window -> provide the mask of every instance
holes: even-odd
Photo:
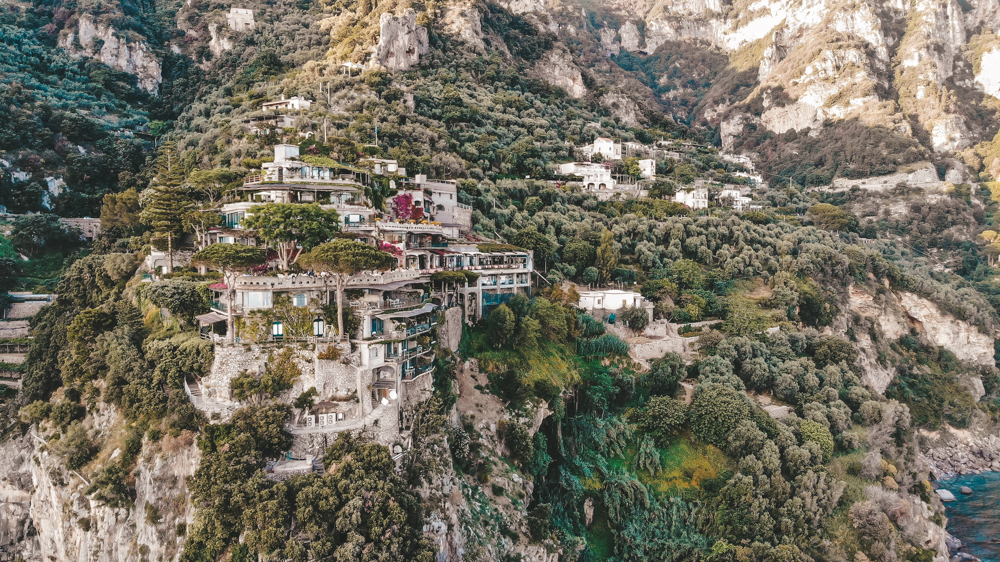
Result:
[[[299,307],[305,307],[307,304],[307,298],[305,294],[299,293],[294,296],[293,301],[294,306]]]
[[[246,306],[249,308],[271,307],[271,292],[245,292]]]
[[[220,236],[219,239],[219,243],[226,244],[234,244],[235,242],[235,238],[230,236]]]
[[[369,348],[369,355],[370,359],[377,359],[379,356],[379,354],[377,346],[373,346]]]

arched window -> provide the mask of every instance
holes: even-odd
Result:
[[[305,307],[307,304],[307,298],[305,294],[301,293],[295,295],[293,300],[294,306],[299,307]]]

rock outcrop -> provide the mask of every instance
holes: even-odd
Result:
[[[122,562],[138,560],[177,560],[185,539],[185,529],[193,522],[194,512],[187,489],[186,478],[195,472],[202,456],[191,432],[182,432],[177,438],[166,436],[156,443],[145,442],[134,471],[136,499],[134,505],[118,507],[104,505],[87,492],[90,482],[65,468],[65,459],[51,450],[32,430],[22,437],[11,439],[0,445],[0,537],[4,548],[13,548],[13,553],[25,561],[59,560],[85,560],[99,562]],[[111,409],[94,418],[96,427],[90,431],[109,437],[111,428],[121,423],[116,413]],[[118,450],[105,459],[112,463],[122,452]]]
[[[830,2],[815,0],[729,5],[713,0],[681,0],[659,3],[630,0],[607,0],[603,6],[615,12],[621,24],[616,28],[603,21],[593,33],[606,57],[615,57],[622,51],[651,54],[668,41],[707,43],[730,54],[732,66],[741,71],[755,71],[758,87],[745,89],[744,99],[727,99],[729,94],[707,95],[697,117],[714,125],[738,112],[744,112],[741,124],[762,126],[776,132],[811,130],[814,134],[831,122],[854,119],[918,138],[937,153],[958,152],[995,134],[991,120],[974,119],[964,105],[979,103],[980,91],[998,99],[1000,92],[1000,42],[992,34],[1000,25],[1000,8],[992,1],[965,8],[951,1],[919,0],[909,3],[868,0],[857,2]],[[767,99],[770,91],[782,91],[784,99],[776,105]],[[677,93],[666,91],[661,95],[668,100]]]
[[[852,285],[849,294],[848,305],[849,311],[870,319],[877,324],[885,340],[894,341],[909,334],[911,329],[917,329],[931,345],[942,347],[954,353],[960,361],[974,365],[993,366],[993,338],[979,332],[977,328],[942,311],[931,301],[909,292],[889,293],[876,297]],[[863,372],[862,382],[882,394],[895,376],[895,371],[878,362],[876,346],[868,334],[858,333],[857,347],[862,351],[857,361]],[[968,385],[973,396],[982,395],[978,388],[983,383],[974,381],[971,375]]]
[[[136,75],[139,86],[151,93],[156,93],[162,80],[161,63],[143,41],[130,41],[119,38],[115,29],[110,26],[95,25],[93,16],[81,15],[76,31],[70,31],[61,38],[59,44],[73,56],[85,56],[97,59],[110,67]]]
[[[582,98],[587,92],[580,69],[575,64],[567,48],[560,44],[554,49],[545,54],[536,64],[535,71],[538,76],[553,86],[564,89],[571,98]]]
[[[380,17],[380,37],[373,56],[375,62],[385,68],[392,70],[406,70],[419,63],[419,55],[428,53],[429,43],[428,33],[425,27],[416,24],[416,12],[412,9],[407,9],[401,17],[386,13]]]
[[[481,15],[472,3],[463,3],[461,4],[449,4],[445,11],[444,22],[444,28],[446,32],[459,38],[479,52],[483,52],[485,48],[481,23]]]
[[[964,474],[975,474],[987,471],[1000,471],[1000,437],[990,434],[986,431],[957,429],[946,426],[943,430],[937,431],[919,430],[921,441],[929,445],[921,448],[920,457],[928,466],[936,480]]]

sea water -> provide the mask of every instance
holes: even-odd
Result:
[[[962,541],[967,546],[961,550],[979,558],[984,562],[1000,562],[1000,472],[986,472],[982,474],[960,476],[939,482],[939,487],[951,491],[956,498],[955,502],[945,502],[945,513],[948,518],[947,529],[949,533]],[[973,493],[967,497],[959,491],[963,485],[969,487]]]

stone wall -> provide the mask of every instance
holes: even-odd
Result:
[[[457,351],[461,341],[463,324],[463,307],[453,307],[444,311],[444,321],[437,326],[438,343],[440,347],[453,351]]]

